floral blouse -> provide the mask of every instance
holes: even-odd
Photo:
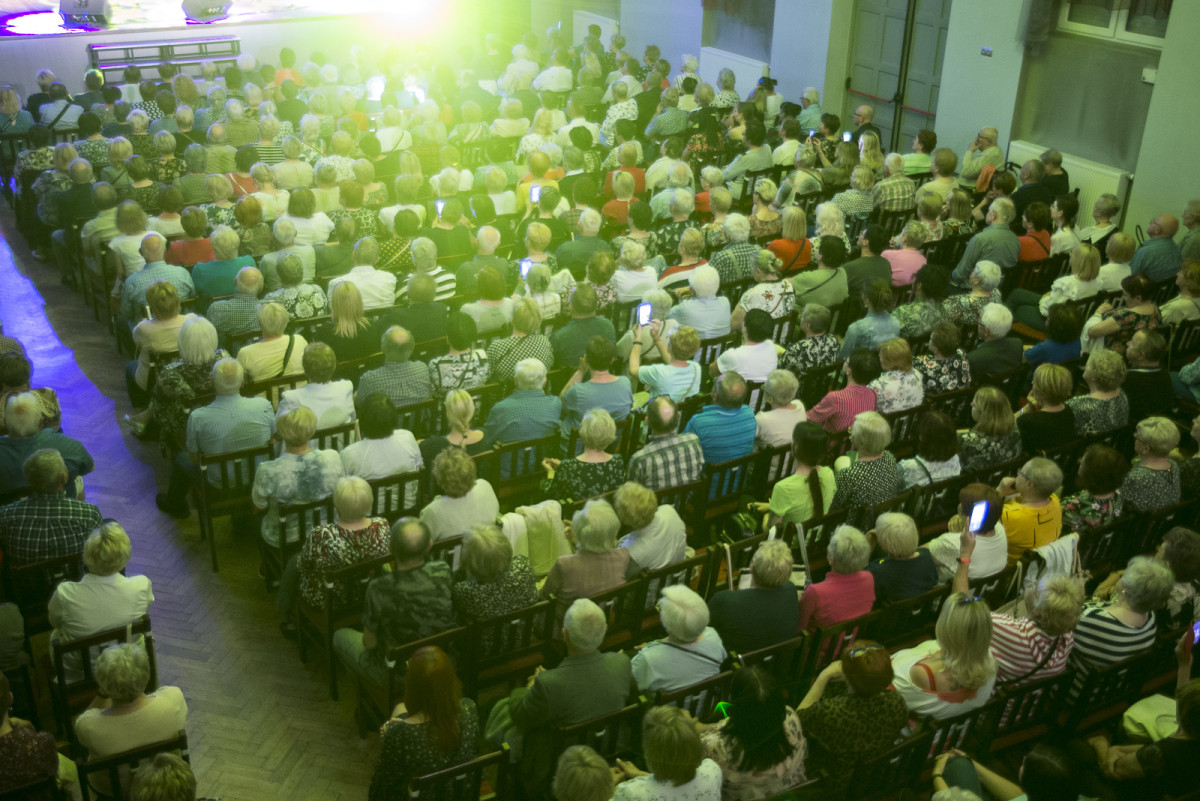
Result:
[[[327,216],[335,226],[343,218],[353,218],[355,222],[355,237],[375,236],[377,228],[377,213],[375,209],[369,208],[361,208],[356,210],[336,209],[327,212]]]
[[[1180,503],[1181,494],[1181,471],[1178,463],[1172,462],[1168,471],[1156,470],[1139,465],[1135,465],[1126,476],[1120,490],[1125,501],[1134,512],[1155,512]]]
[[[714,221],[707,224],[702,228],[705,238],[706,247],[709,253],[714,253],[725,247],[728,243],[728,238],[724,231],[723,222],[718,222]]]
[[[734,745],[722,734],[729,719],[724,719],[716,726],[700,734],[706,755],[720,766],[723,776],[722,801],[755,801],[776,796],[805,780],[805,761],[807,746],[797,713],[790,707],[786,707],[783,723],[783,732],[794,749],[783,761],[762,771],[750,772],[739,770],[736,766]]]
[[[149,162],[150,178],[154,181],[164,184],[172,183],[179,177],[185,173],[184,165],[177,159],[171,158],[169,159],[156,159]]]
[[[240,238],[239,255],[249,255],[259,260],[267,253],[273,250],[273,244],[271,228],[264,221],[250,228],[236,228]]]
[[[1124,502],[1119,489],[1109,498],[1097,498],[1085,489],[1064,498],[1061,502],[1062,516],[1062,532],[1084,533],[1091,529],[1099,528],[1114,522],[1122,513]]]
[[[791,316],[795,302],[795,291],[792,282],[785,280],[757,283],[747,289],[743,294],[737,305],[747,311],[754,309],[764,310],[777,320]]]
[[[941,303],[930,300],[917,300],[898,307],[891,314],[899,325],[901,336],[910,339],[928,337],[934,326],[945,319],[945,312]]]
[[[328,574],[341,568],[390,554],[390,525],[385,518],[369,518],[367,528],[349,531],[334,523],[319,526],[309,533],[299,559],[301,595],[307,603],[317,609],[325,609],[325,579]],[[353,588],[339,587],[332,590],[338,606],[362,601],[362,584]],[[347,591],[352,589],[358,597],[352,597]]]
[[[899,465],[902,487],[906,489],[913,486],[925,486],[954,478],[962,474],[960,456],[956,455],[947,460],[939,462],[928,461],[919,456],[909,459],[902,460]]]
[[[553,479],[544,482],[543,490],[549,498],[564,502],[588,498],[604,494],[619,487],[625,480],[626,471],[624,457],[615,454],[609,461],[601,463],[582,462],[575,458],[562,460],[555,472]]]
[[[807,337],[790,345],[781,357],[779,365],[782,369],[788,369],[799,377],[810,368],[829,365],[839,361],[841,344],[835,334],[826,333],[813,337]]]
[[[1164,327],[1159,308],[1155,308],[1152,314],[1147,315],[1137,313],[1126,307],[1113,309],[1101,315],[1101,322],[1112,320],[1116,321],[1120,327],[1119,331],[1109,335],[1105,338],[1106,348],[1124,354],[1126,346],[1136,332],[1144,329]]]
[[[226,350],[219,349],[211,359],[201,363],[191,363],[180,360],[172,362],[161,370],[155,384],[151,407],[153,416],[159,424],[165,442],[182,443],[191,402],[197,397],[214,393],[211,372],[216,361],[231,356]]]
[[[277,302],[283,305],[288,312],[292,320],[312,318],[329,314],[328,296],[317,285],[305,283],[288,287],[282,287],[265,295],[260,302],[260,306],[267,302]]]
[[[782,228],[782,215],[776,215],[775,219],[767,220],[762,220],[756,215],[749,215],[750,229],[750,235],[751,239],[759,239],[769,236],[773,238],[780,236]]]
[[[1088,396],[1070,397],[1065,403],[1073,410],[1076,434],[1086,436],[1105,433],[1126,425],[1129,421],[1129,403],[1126,395],[1122,390],[1115,398],[1099,399]]]
[[[237,225],[234,206],[223,208],[213,203],[205,203],[200,206],[205,213],[208,221],[208,228],[210,233],[217,227],[221,225],[226,225],[232,227]]]
[[[441,751],[435,745],[429,723],[414,724],[402,721],[389,722],[384,734],[378,763],[372,775],[368,796],[369,801],[409,801],[408,783],[414,777],[420,776],[471,760],[477,755],[479,730],[478,709],[471,698],[461,698],[458,722],[459,744],[451,751]]]
[[[965,294],[953,295],[944,300],[942,304],[945,315],[948,319],[961,325],[978,325],[983,307],[990,303],[1001,303],[1001,297],[998,289],[993,291],[991,296],[975,296],[969,293]]]
[[[877,396],[877,411],[884,414],[910,409],[921,405],[924,401],[924,390],[920,373],[913,370],[908,371],[890,370],[868,384]]]
[[[455,612],[460,622],[465,624],[501,616],[531,605],[537,601],[536,579],[528,556],[518,554],[513,556],[508,569],[503,575],[493,581],[480,583],[472,576],[454,583],[452,591]]]
[[[971,386],[970,364],[963,350],[959,348],[952,356],[939,361],[930,355],[922,355],[914,358],[914,368],[923,378],[926,394],[939,394],[953,391]]]
[[[971,221],[952,219],[948,219],[940,221],[940,236],[935,237],[931,236],[927,241],[931,241],[935,239],[948,239],[963,234],[973,233],[974,225]]]
[[[490,375],[489,357],[482,350],[473,350],[464,354],[449,354],[432,358],[429,362],[430,379],[433,385],[435,397],[443,397],[449,391],[460,389],[469,389],[481,386],[487,383]]]
[[[978,471],[1011,461],[1019,457],[1023,452],[1020,434],[1015,426],[1009,434],[995,437],[981,434],[972,430],[965,431],[960,436],[960,457],[963,472]]]

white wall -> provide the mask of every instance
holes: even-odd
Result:
[[[1200,165],[1187,143],[1191,138],[1190,133],[1200,128],[1200,103],[1196,102],[1196,76],[1200,70],[1200,51],[1195,44],[1195,32],[1200,29],[1200,3],[1174,3],[1159,65],[1157,78],[1146,119],[1132,190],[1125,217],[1124,231],[1131,234],[1138,223],[1145,229],[1152,218],[1163,212],[1180,216],[1187,201],[1200,195]]]
[[[662,57],[670,63],[673,75],[678,74],[684,53],[700,57],[702,37],[702,14],[699,0],[622,0],[620,14],[622,32],[627,39],[626,50],[640,61],[646,45],[655,44],[662,50]]]
[[[998,129],[1001,149],[1007,147],[1012,127],[1024,56],[1024,46],[1019,38],[1028,0],[955,0],[952,7],[943,64],[935,128],[940,146],[949,147],[961,156],[981,127],[992,126]],[[981,56],[981,47],[992,47],[992,57]],[[1064,142],[1061,149],[1068,150]]]
[[[825,84],[827,53],[829,49],[834,0],[776,0],[772,44],[771,75],[778,83],[775,92],[796,103],[805,87],[812,86],[821,89]]]

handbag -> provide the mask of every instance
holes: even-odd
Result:
[[[1127,709],[1122,716],[1122,730],[1132,739],[1142,742],[1155,742],[1171,736],[1178,730],[1177,709],[1175,700],[1161,694],[1154,694],[1139,700]]]

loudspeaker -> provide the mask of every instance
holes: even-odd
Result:
[[[183,0],[182,7],[188,22],[210,22],[228,18],[231,3],[227,0]]]
[[[59,5],[60,13],[63,19],[63,25],[68,28],[75,27],[107,27],[110,14],[108,0],[60,0]]]

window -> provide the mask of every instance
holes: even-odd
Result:
[[[1161,49],[1165,35],[1173,0],[1066,0],[1062,5],[1057,27],[1059,31],[1073,33],[1125,43]]]

